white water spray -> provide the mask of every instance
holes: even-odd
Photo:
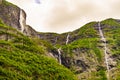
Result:
[[[21,27],[21,31],[23,34],[24,28],[24,18],[22,9],[21,8],[20,13],[19,22]]]
[[[98,24],[100,36],[102,41],[103,41],[104,47],[104,52],[105,58],[105,62],[107,70],[107,79],[109,80],[109,69],[110,71],[109,66],[109,59],[108,61],[109,57],[107,53],[107,52],[106,39],[105,38],[102,31],[101,27],[100,22]]]
[[[66,40],[66,46],[68,44],[70,35],[68,33]]]
[[[61,48],[59,48],[58,51],[58,58],[60,65],[61,63]]]

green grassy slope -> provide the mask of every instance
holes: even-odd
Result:
[[[33,40],[25,36],[21,33],[17,31],[17,30],[3,24],[1,20],[0,22],[0,36],[3,36],[0,41],[0,80],[76,80],[76,79],[73,73],[71,72],[66,68],[61,65],[57,64],[59,63],[53,59],[49,58],[50,57],[45,56],[45,54],[47,51],[46,47],[50,45],[47,45],[45,47],[44,41],[43,43],[41,39],[38,46],[37,42],[38,43],[36,39]]]
[[[113,60],[113,62],[116,62],[116,65],[112,66],[114,68],[111,68],[110,73],[110,78],[114,80],[119,80],[120,78],[120,21],[118,20],[116,20],[111,18],[106,20],[105,20],[100,23],[103,25],[103,31],[105,36],[108,42],[107,45],[108,49],[109,47],[108,51],[110,55],[110,56]]]
[[[0,18],[3,20],[0,20],[0,80],[77,80],[76,75],[75,77],[76,74],[79,79],[80,80],[108,80],[107,77],[107,70],[105,62],[104,45],[105,42],[101,40],[100,35],[98,28],[98,22],[91,22],[72,32],[62,33],[63,34],[51,33],[44,33],[38,32],[39,36],[39,38],[38,38],[33,35],[31,35],[31,37],[26,36],[17,30],[15,29],[19,29],[19,8],[16,6],[4,0],[3,0],[1,5],[0,3],[0,15],[1,13]],[[107,50],[109,67],[110,68],[109,73],[109,80],[120,80],[120,20],[118,20],[110,18],[100,22],[100,23],[104,36],[106,39]],[[54,57],[58,58],[58,49],[61,48],[61,57],[62,65],[59,64],[56,60],[51,57],[50,53],[54,55]],[[66,40],[69,33],[69,39],[68,44],[66,44]],[[11,26],[5,26],[7,25],[5,24],[9,25]],[[30,30],[32,30],[31,27]]]
[[[89,23],[85,25],[79,29],[76,30],[70,33],[70,35],[73,39],[74,38],[72,42],[71,42],[67,45],[63,45],[62,48],[64,54],[63,55],[64,58],[68,57],[71,58],[71,64],[69,66],[72,71],[76,74],[77,74],[80,80],[84,79],[89,80],[106,80],[106,76],[105,71],[106,70],[104,64],[104,54],[102,50],[99,46],[100,46],[100,38],[98,32],[95,28],[94,26],[98,23],[96,22],[91,22],[93,23]]]
[[[62,54],[63,64],[76,74],[77,74],[80,80],[84,79],[89,80],[107,80],[107,78],[106,74],[107,74],[104,55],[104,51],[103,42],[101,41],[100,34],[98,28],[98,22],[92,22],[85,25],[79,29],[76,30],[72,32],[69,32],[70,38],[69,42],[67,45],[59,43],[58,43],[55,45],[54,46],[58,48],[61,47],[62,51]],[[110,80],[118,80],[120,79],[119,75],[120,77],[120,22],[119,20],[111,19],[106,19],[108,20],[101,21],[101,26],[105,37],[107,41],[107,53],[109,53],[109,57],[113,60],[109,60],[110,72]],[[65,43],[66,39],[68,33],[64,33],[59,35],[59,39],[63,35],[65,39],[61,41],[57,41],[60,42]]]

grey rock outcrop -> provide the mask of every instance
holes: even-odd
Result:
[[[5,1],[5,0],[1,2],[3,3],[0,4],[0,18],[3,22],[9,26],[11,26],[18,29],[19,30],[20,30],[19,17],[20,10],[18,9],[21,9],[16,6],[12,4]]]
[[[36,37],[37,36],[37,32],[32,28],[28,25],[26,23],[26,15],[25,11],[21,9],[15,5],[8,2],[4,0],[5,1],[0,0],[0,4],[1,2],[0,7],[0,18],[3,22],[4,23],[7,25],[17,29],[19,31],[23,33],[28,36],[32,37]]]

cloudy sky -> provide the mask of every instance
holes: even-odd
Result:
[[[42,32],[55,32],[60,33],[68,31],[72,31],[80,27],[89,22],[94,21],[99,21],[108,18],[113,18],[120,19],[120,0],[40,0],[40,5],[38,1],[36,0],[6,0],[13,3],[17,5],[21,8],[24,9],[27,14],[27,24],[31,25],[35,30]]]

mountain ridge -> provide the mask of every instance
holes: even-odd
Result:
[[[16,6],[3,0],[1,0],[2,2],[0,5],[0,20],[1,18],[0,27],[0,52],[1,56],[0,61],[0,70],[2,73],[1,79],[15,79],[11,76],[15,76],[17,80],[18,79],[24,78],[25,79],[40,79],[45,80],[49,79],[54,80],[58,79],[61,80],[78,80],[73,76],[75,75],[77,76],[79,80],[118,80],[120,79],[119,74],[120,76],[120,38],[120,31],[119,33],[120,27],[120,20],[111,18],[98,22],[91,22],[74,31],[60,34],[54,33],[44,33],[35,31],[33,28],[26,24],[25,19],[26,21],[26,15],[24,11]],[[21,65],[13,65],[13,61],[17,63],[16,59],[18,59],[18,63],[22,61],[22,59],[26,61],[21,63],[23,64]],[[106,40],[101,39],[101,30],[103,35]],[[12,55],[24,56],[20,58],[15,56],[12,57]],[[30,58],[26,55],[30,55],[35,56]],[[107,55],[107,65],[105,61],[106,57],[106,53]],[[32,58],[33,59],[33,63],[29,62]],[[38,71],[38,73],[35,68],[36,65],[40,65],[36,67]],[[107,66],[110,68],[109,73],[108,72]],[[49,59],[50,60],[46,60],[49,58],[53,58],[53,60]],[[29,66],[31,64],[33,67],[33,71],[32,68]],[[43,64],[41,63],[41,59],[43,59]],[[17,75],[20,70],[20,76]],[[7,16],[2,13],[6,12]],[[8,69],[10,71],[6,73],[5,73]],[[14,72],[13,74],[11,71],[12,69]],[[64,75],[64,70],[66,74],[67,73],[68,74]],[[46,74],[49,76],[45,77],[45,75]],[[56,67],[52,68],[50,68],[54,66]],[[28,65],[25,64],[31,63]],[[27,75],[27,78],[24,76]],[[107,75],[109,74],[109,78]],[[57,75],[53,74],[56,73]],[[62,67],[63,64],[64,67]],[[55,77],[52,76],[55,75]],[[44,57],[46,58],[41,58]],[[27,67],[28,69],[25,68]]]

